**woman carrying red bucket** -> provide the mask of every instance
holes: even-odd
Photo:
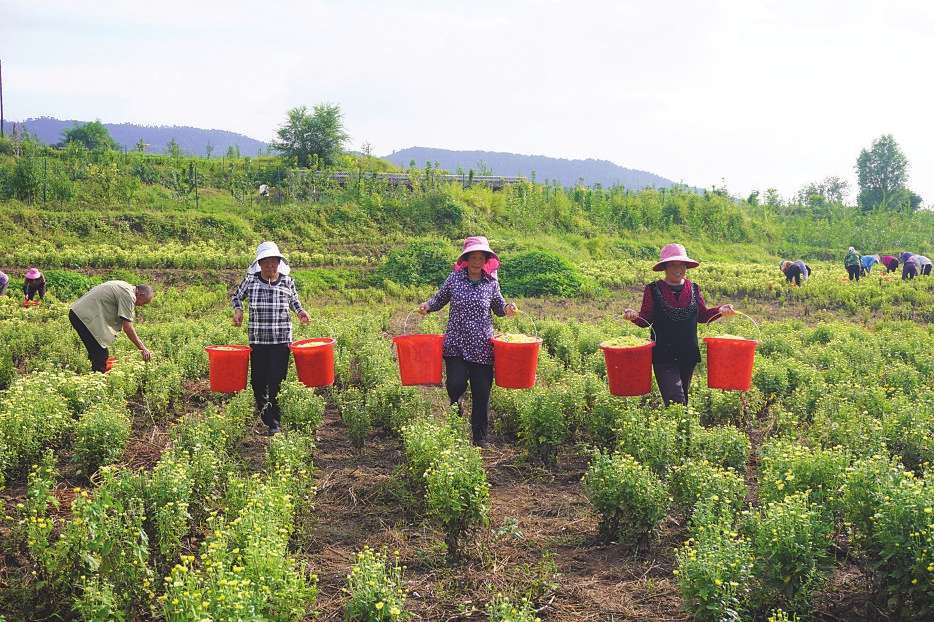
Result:
[[[731,304],[708,309],[698,286],[685,278],[686,269],[697,267],[700,263],[689,258],[681,244],[668,244],[661,250],[660,261],[653,266],[653,271],[665,271],[664,277],[646,286],[640,313],[627,307],[622,317],[644,327],[652,326],[657,341],[652,353],[652,361],[656,380],[666,407],[673,402],[687,405],[689,388],[696,365],[701,360],[698,342],[697,322],[709,323],[723,316],[732,316],[735,312]]]
[[[506,303],[501,293],[496,271],[501,263],[483,235],[465,239],[462,252],[455,263],[453,271],[433,298],[418,305],[419,314],[438,311],[450,302],[451,307],[442,350],[446,372],[446,387],[451,403],[459,405],[469,382],[472,401],[471,424],[474,444],[482,448],[493,447],[486,439],[489,422],[490,396],[494,377],[493,366],[493,345],[490,340],[494,333],[491,312],[501,317],[515,315],[518,307],[513,303]]]
[[[234,311],[233,326],[242,326],[243,314],[242,300],[249,299],[248,339],[252,349],[250,353],[251,382],[257,409],[271,436],[280,432],[281,412],[277,400],[282,381],[287,377],[290,354],[289,346],[292,341],[292,325],[290,309],[295,312],[302,323],[310,323],[310,316],[302,307],[296,292],[294,280],[289,275],[290,267],[274,242],[263,242],[258,246],[255,260],[248,270],[246,276],[231,297]]]

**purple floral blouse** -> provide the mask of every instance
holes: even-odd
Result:
[[[505,316],[506,303],[500,291],[499,283],[485,272],[479,282],[472,284],[466,268],[451,273],[434,297],[427,302],[431,312],[439,311],[450,301],[450,308],[446,334],[443,344],[443,357],[461,357],[466,361],[483,364],[493,364],[493,346],[490,339],[494,334],[491,311],[500,317]]]

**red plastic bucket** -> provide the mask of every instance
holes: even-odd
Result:
[[[209,357],[209,367],[210,387],[213,392],[232,393],[237,392],[246,388],[250,353],[252,348],[248,346],[238,345],[216,345],[205,347]]]
[[[111,357],[106,360],[106,365],[105,372],[109,372],[117,361],[118,359],[115,357]]]
[[[755,340],[709,337],[703,339],[707,346],[707,383],[709,388],[746,391],[750,389],[755,350],[755,346],[760,342]]]
[[[396,345],[402,385],[434,385],[441,384],[442,378],[442,346],[445,335],[441,334],[413,334],[394,337],[393,341]]]
[[[600,349],[604,350],[610,394],[616,396],[635,396],[647,394],[651,391],[652,381],[652,350],[656,341],[651,341],[645,345],[630,347],[613,347],[601,345]]]
[[[534,342],[514,343],[499,341],[496,334],[491,340],[494,348],[494,374],[496,385],[502,388],[522,389],[534,387],[539,352],[542,339],[534,336]]]
[[[334,345],[336,341],[334,338],[312,338],[294,342],[290,346],[295,362],[298,380],[308,387],[320,387],[332,385],[334,381]]]

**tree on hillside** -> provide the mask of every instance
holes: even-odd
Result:
[[[62,144],[73,143],[82,144],[87,150],[105,149],[103,150],[120,148],[117,144],[111,137],[108,129],[98,120],[79,125],[79,122],[73,122],[72,128],[62,130]]]
[[[849,184],[845,181],[836,176],[826,177],[822,182],[812,182],[797,192],[797,197],[799,204],[814,206],[820,204],[843,204],[846,196],[849,190]]]
[[[908,161],[892,135],[884,135],[874,141],[870,150],[862,149],[856,163],[860,193],[858,199],[859,206],[865,211],[890,208],[900,211],[907,209],[916,209],[920,206],[921,198],[910,191],[906,186],[908,175]]]
[[[277,132],[279,139],[271,142],[271,148],[297,161],[298,166],[304,168],[318,164],[329,166],[336,162],[343,151],[345,144],[349,139],[342,122],[342,115],[339,105],[321,104],[313,107],[313,114],[309,114],[305,105],[288,110],[288,120]]]

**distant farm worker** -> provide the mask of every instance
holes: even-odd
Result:
[[[847,270],[849,280],[859,281],[862,268],[861,259],[860,255],[856,251],[854,247],[850,245],[844,258],[844,265]]]
[[[5,295],[8,288],[9,282],[9,277],[4,272],[0,271],[0,296]]]
[[[23,288],[24,298],[24,306],[38,306],[46,293],[46,281],[44,275],[36,268],[34,267],[29,269],[25,275]],[[38,294],[38,301],[32,299]]]
[[[789,261],[781,261],[780,268],[784,274],[788,283],[793,283],[798,286],[807,281],[811,273],[811,268],[801,260],[793,262]]]
[[[869,275],[874,264],[881,262],[881,257],[877,254],[872,255],[863,255],[861,258],[861,274],[865,276]]]
[[[885,267],[888,273],[892,273],[896,271],[899,265],[899,259],[891,255],[886,255],[882,257],[882,263]]]
[[[925,256],[916,254],[913,257],[918,267],[919,274],[923,276],[928,276],[931,274],[932,266],[932,261]]]
[[[906,252],[901,254],[902,264],[902,280],[910,280],[914,278],[918,275],[918,266],[915,259],[915,255],[911,253]]]
[[[92,370],[96,372],[104,373],[109,355],[108,347],[113,343],[122,331],[141,352],[144,361],[151,361],[151,354],[140,339],[135,330],[133,322],[136,307],[145,305],[152,301],[154,293],[151,287],[145,284],[132,285],[121,280],[111,280],[103,283],[93,288],[71,305],[69,313],[69,320],[81,339],[87,350]]]
[[[516,315],[518,309],[515,303],[506,303],[501,293],[497,273],[500,262],[497,254],[490,248],[487,238],[479,236],[465,238],[462,252],[458,257],[453,270],[435,295],[429,300],[418,305],[418,312],[423,315],[441,310],[446,304],[451,303],[446,332],[442,347],[446,373],[446,388],[451,405],[457,404],[458,412],[462,412],[462,400],[470,384],[472,407],[470,414],[473,444],[486,450],[494,446],[488,441],[490,398],[494,375],[493,345],[490,340],[494,335],[491,312],[499,317]]]
[[[245,277],[232,295],[233,325],[238,327],[242,325],[244,312],[242,301],[249,299],[248,339],[252,349],[250,353],[251,383],[257,412],[266,426],[270,436],[280,433],[281,411],[277,397],[288,370],[293,327],[290,314],[293,310],[302,323],[310,323],[310,316],[302,307],[297,294],[294,280],[288,276],[291,267],[274,242],[267,241],[258,245],[255,259],[249,268]]]
[[[735,312],[731,303],[708,309],[698,286],[685,278],[686,270],[697,267],[700,263],[689,258],[681,244],[668,244],[661,250],[660,261],[653,266],[653,271],[664,271],[664,277],[646,286],[644,292],[641,311],[637,312],[630,308],[624,309],[623,318],[644,327],[651,325],[654,331],[656,344],[652,351],[652,360],[655,377],[666,407],[673,402],[687,405],[690,386],[696,364],[701,361],[697,332],[697,322],[709,323],[723,316],[732,316]]]

